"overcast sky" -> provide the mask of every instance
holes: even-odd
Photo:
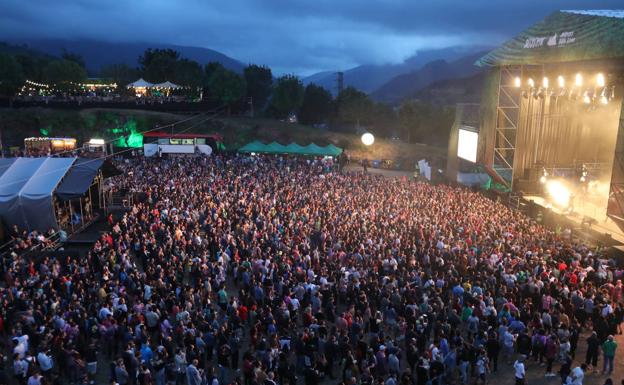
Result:
[[[441,48],[459,45],[497,45],[558,9],[605,9],[624,8],[623,0],[350,0],[23,0],[0,0],[0,39],[52,38],[165,43],[213,48],[245,63],[268,64],[277,73],[289,72],[307,74],[322,70],[346,69],[361,64],[400,62],[420,49]]]

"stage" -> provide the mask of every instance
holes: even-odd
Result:
[[[613,239],[621,244],[624,244],[624,231],[610,218],[606,214],[606,210],[605,206],[600,207],[591,201],[581,198],[577,199],[572,210],[564,209],[553,204],[544,197],[536,195],[525,195],[523,198],[527,201],[532,202],[541,207],[550,210],[554,213],[567,219],[576,225],[573,231],[586,233],[589,229],[596,233],[605,234],[610,234]]]

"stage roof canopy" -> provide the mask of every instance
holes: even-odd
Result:
[[[624,10],[561,10],[553,13],[543,20],[478,60],[475,64],[481,66],[527,65],[602,59],[624,58]]]

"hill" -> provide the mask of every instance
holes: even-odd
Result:
[[[478,50],[482,52],[483,48],[469,47],[451,47],[451,48],[432,50],[424,50],[409,58],[402,63],[396,64],[368,65],[361,65],[348,70],[344,71],[344,83],[345,87],[352,86],[364,92],[369,93],[374,91],[397,76],[419,70],[424,66],[433,61],[439,60],[452,61],[472,53]],[[335,94],[337,92],[336,81],[336,71],[325,71],[303,78],[304,84],[314,83],[324,87]]]
[[[480,103],[482,91],[485,80],[485,72],[478,72],[478,73],[468,77],[448,79],[437,81],[425,87],[414,94],[407,97],[409,99],[414,99],[428,102],[437,105],[454,105],[458,103]]]
[[[395,104],[399,103],[405,99],[415,95],[421,90],[430,85],[438,81],[456,78],[460,78],[469,77],[480,72],[480,68],[474,66],[474,62],[485,53],[480,52],[468,55],[453,61],[439,60],[433,61],[428,63],[418,70],[397,76],[392,79],[371,93],[371,97],[378,101]]]
[[[34,40],[11,42],[31,50],[38,51],[49,55],[60,56],[64,50],[81,55],[85,61],[89,76],[97,76],[102,67],[112,64],[126,64],[131,67],[138,67],[138,57],[148,48],[175,49],[183,57],[194,60],[203,65],[209,62],[218,62],[231,70],[241,73],[245,65],[237,60],[217,51],[206,48],[154,43],[114,43],[110,42],[81,40],[76,41],[55,39],[48,39],[44,40]]]
[[[369,148],[362,145],[359,135],[335,132],[318,129],[309,126],[259,118],[222,117],[208,121],[198,117],[199,122],[195,121],[177,125],[175,130],[197,133],[220,133],[223,137],[226,148],[232,150],[254,140],[260,140],[266,142],[277,141],[281,143],[295,142],[305,145],[313,142],[320,145],[334,144],[347,150],[353,158],[383,159],[406,158],[441,158],[446,154],[446,149],[420,144],[411,144],[377,138],[374,145]],[[44,132],[51,136],[68,136],[76,138],[80,144],[94,137],[111,140],[120,136],[119,132],[141,132],[188,118],[188,115],[182,115],[134,110],[88,109],[77,111],[40,108],[24,108],[22,109],[0,109],[0,129],[3,133],[3,142],[6,147],[23,146],[24,137],[39,136]]]

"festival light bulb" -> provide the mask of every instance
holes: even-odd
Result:
[[[364,145],[369,146],[373,144],[375,139],[373,135],[373,134],[367,132],[362,135],[361,140]]]

